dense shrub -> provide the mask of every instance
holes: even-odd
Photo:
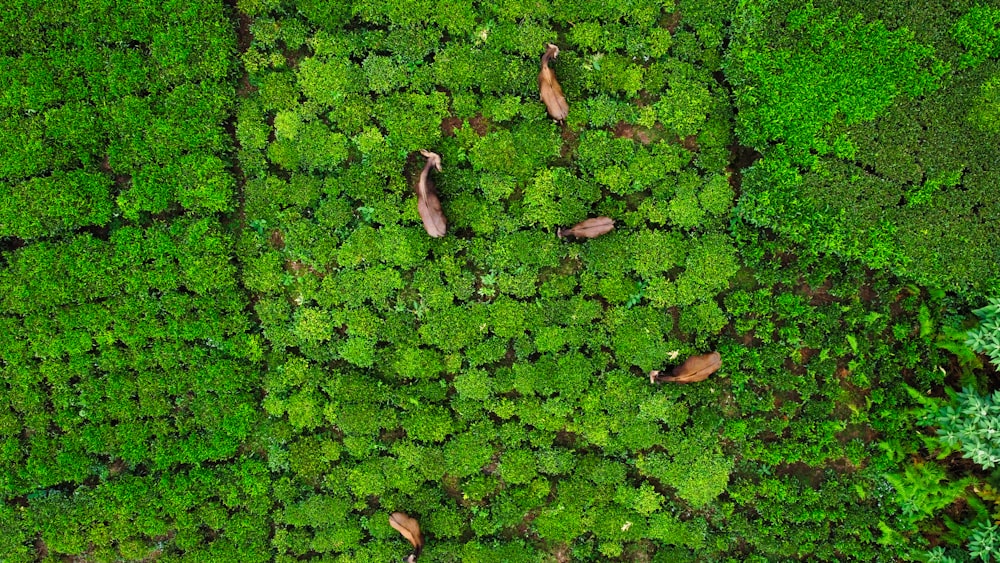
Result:
[[[880,2],[875,15],[848,2],[796,8],[767,3],[741,6],[738,30],[725,67],[739,108],[737,130],[742,142],[760,151],[763,157],[746,172],[740,214],[756,225],[768,226],[816,250],[863,261],[871,267],[884,268],[933,287],[973,294],[990,291],[998,282],[995,230],[988,226],[995,212],[997,145],[985,123],[991,110],[989,79],[997,71],[991,53],[990,8],[943,5],[910,15],[893,2]],[[875,17],[903,21],[892,30]],[[970,51],[964,54],[948,38],[950,34]]]
[[[104,175],[86,172],[80,169],[67,172],[58,171],[49,176],[34,178],[6,188],[10,196],[4,199],[4,207],[0,221],[1,235],[30,239],[92,225],[105,225],[110,221],[113,207],[110,195],[112,180]]]
[[[956,41],[968,51],[959,60],[960,66],[964,67],[977,65],[989,58],[995,58],[1000,56],[1000,33],[997,29],[997,25],[1000,21],[1000,10],[995,7],[981,5],[977,4],[972,8],[956,22],[951,32]]]
[[[0,487],[5,503],[21,498],[18,521],[4,513],[5,559],[88,557],[103,560],[209,556],[262,561],[268,558],[265,514],[270,507],[266,470],[243,451],[261,417],[258,397],[261,338],[250,333],[246,296],[236,281],[230,234],[215,213],[234,209],[236,183],[226,151],[232,144],[223,126],[234,103],[230,72],[235,41],[220,2],[196,2],[174,10],[143,2],[91,10],[56,2],[39,7],[16,1],[0,17],[7,28],[22,30],[2,40],[0,120],[6,125],[0,133],[0,287],[0,322],[4,326],[2,446],[6,468]]]

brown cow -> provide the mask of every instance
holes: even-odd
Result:
[[[671,376],[661,376],[661,371],[657,370],[650,371],[650,383],[663,382],[690,383],[702,381],[708,378],[708,376],[720,369],[721,365],[721,355],[717,352],[710,352],[712,353],[691,357],[681,365],[674,368]]]
[[[406,563],[415,563],[422,550],[424,542],[420,528],[417,520],[401,512],[393,512],[389,518],[389,524],[408,540],[414,546],[414,551],[402,561]]]
[[[430,179],[429,174],[432,166],[441,172],[441,159],[439,155],[422,149],[421,154],[428,159],[420,175],[417,186],[418,211],[427,232],[431,237],[442,237],[446,234],[447,222],[433,183]]]
[[[557,236],[561,238],[568,236],[573,236],[577,238],[594,238],[611,231],[614,227],[614,221],[610,217],[601,217],[591,218],[581,222],[568,229],[557,228]]]
[[[538,78],[541,99],[545,104],[550,117],[558,121],[564,120],[568,114],[568,105],[563,94],[561,87],[556,78],[553,70],[548,67],[549,60],[557,58],[560,49],[555,44],[548,44],[547,49],[541,59],[541,68]]]

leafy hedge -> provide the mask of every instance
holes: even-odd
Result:
[[[1000,278],[997,231],[992,226],[997,216],[997,140],[990,116],[992,78],[1000,69],[991,54],[990,9],[961,2],[910,12],[903,3],[884,1],[861,6],[851,2],[812,2],[802,9],[776,3],[743,2],[735,19],[740,23],[725,65],[739,110],[738,133],[742,141],[764,154],[746,173],[739,213],[755,224],[770,227],[813,249],[863,261],[874,268],[888,267],[899,274],[929,286],[975,295],[995,291]]]
[[[216,214],[235,207],[235,183],[226,154],[233,144],[224,127],[233,109],[235,36],[221,2],[55,3],[8,2],[0,17],[5,33],[0,42],[0,288],[0,456],[3,460],[0,559],[7,561],[53,560],[74,555],[97,560],[143,560],[172,551],[199,560],[266,560],[270,500],[265,467],[248,446],[262,418],[257,394],[262,341],[252,333],[246,295],[237,283],[231,236]]]
[[[483,6],[472,16],[453,4],[430,13],[430,3],[353,4],[352,19],[304,11],[305,21],[248,5],[255,41],[243,56],[256,91],[240,102],[238,126],[241,165],[247,175],[245,231],[239,242],[246,286],[262,294],[255,307],[271,349],[264,407],[287,427],[269,451],[269,464],[296,485],[278,496],[286,514],[276,522],[275,547],[281,557],[299,557],[311,551],[373,559],[399,549],[386,522],[365,517],[366,502],[425,516],[424,527],[437,538],[425,555],[450,560],[475,560],[475,546],[493,544],[522,526],[529,544],[510,544],[510,559],[536,559],[538,541],[556,546],[591,536],[575,553],[617,557],[647,533],[677,545],[702,546],[705,523],[689,525],[670,515],[668,505],[705,505],[722,493],[732,466],[714,435],[720,420],[671,416],[669,427],[640,412],[661,393],[627,370],[659,367],[673,347],[687,354],[697,349],[675,335],[670,306],[699,302],[707,315],[683,321],[691,332],[717,335],[726,320],[715,299],[739,268],[732,239],[719,232],[734,195],[724,172],[730,140],[724,92],[710,71],[670,55],[669,36],[659,22],[672,8],[654,0],[630,7],[591,2],[553,5],[524,26],[516,24],[525,7]],[[441,153],[445,167],[436,179],[452,232],[442,241],[430,241],[422,230],[407,177],[417,171],[408,155],[423,147]],[[567,127],[549,121],[535,91],[539,46],[562,37],[568,42],[554,66],[571,101]],[[586,245],[561,244],[554,230],[596,214],[612,214],[621,230]],[[670,486],[666,482],[692,464],[712,476]],[[698,152],[682,147],[680,140],[700,132]],[[628,103],[649,83],[646,108]],[[693,107],[681,92],[696,91],[702,101]],[[668,429],[689,437],[667,444]],[[707,448],[716,454],[705,460],[694,454]],[[574,33],[559,33],[572,17]]]
[[[0,24],[11,31],[0,42],[0,204],[0,236],[34,239],[86,226],[107,226],[114,215],[133,220],[183,208],[200,214],[232,209],[234,182],[220,156],[231,144],[223,126],[231,110],[234,37],[221,3],[206,1],[168,7],[159,2],[134,3],[128,8],[94,5],[82,14],[76,3],[57,1],[38,6],[30,2],[13,2],[0,17]]]
[[[238,108],[239,159],[246,175],[246,224],[238,243],[244,285],[261,296],[254,306],[270,348],[264,406],[271,417],[270,469],[284,481],[274,494],[285,516],[277,518],[273,546],[281,560],[318,556],[373,560],[404,554],[404,546],[381,515],[398,509],[418,517],[429,539],[424,556],[446,561],[539,560],[557,553],[575,559],[750,560],[754,557],[889,558],[878,545],[878,521],[894,519],[897,507],[857,491],[880,486],[885,461],[862,436],[866,427],[896,433],[908,422],[891,414],[910,398],[882,383],[882,375],[906,368],[926,383],[941,376],[920,364],[938,352],[907,335],[924,298],[883,277],[884,300],[870,304],[851,297],[865,281],[864,271],[826,259],[794,266],[791,274],[768,262],[786,248],[731,225],[733,117],[719,71],[731,4],[722,1],[684,9],[678,27],[674,7],[642,1],[627,11],[615,3],[555,2],[521,22],[524,5],[485,3],[471,15],[458,5],[354,3],[341,9],[302,9],[297,17],[250,2],[239,5],[253,17],[254,42],[243,57],[252,87]],[[416,149],[440,152],[445,168],[436,178],[451,231],[441,240],[430,240],[421,227],[411,186],[420,167]],[[652,388],[643,373],[710,346],[722,349],[722,379],[703,386]],[[546,41],[562,46],[554,67],[571,106],[565,127],[551,123],[536,95],[537,60]],[[560,243],[554,229],[597,214],[616,218],[616,232],[582,244]],[[794,291],[806,271],[812,285],[838,294],[822,305]],[[855,473],[841,479],[824,466],[847,458]],[[889,323],[890,294],[906,299],[906,311]],[[870,412],[852,386],[871,389],[880,413]]]

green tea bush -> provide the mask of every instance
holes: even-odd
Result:
[[[768,226],[813,249],[859,260],[874,268],[887,268],[918,283],[973,295],[989,291],[996,283],[995,258],[989,250],[993,233],[974,210],[992,206],[981,195],[993,191],[992,179],[962,171],[990,169],[996,158],[993,142],[962,143],[962,154],[948,154],[958,138],[978,139],[988,132],[973,109],[994,68],[987,62],[971,67],[948,36],[956,33],[971,44],[986,45],[962,5],[949,5],[906,16],[889,1],[876,13],[859,6],[786,8],[775,5],[743,6],[745,16],[736,19],[749,27],[734,32],[748,41],[730,51],[726,71],[737,99],[740,140],[762,152],[762,157],[745,173],[739,214],[756,225]],[[894,49],[907,52],[877,64],[878,72],[863,79],[844,79]],[[891,32],[877,19],[886,17],[901,23]],[[976,8],[977,21],[989,21],[989,12]],[[862,86],[867,79],[878,80],[882,86],[871,88]],[[833,71],[840,63],[852,67]],[[966,189],[979,196],[965,197]],[[788,107],[803,107],[789,114]]]
[[[50,558],[85,556],[108,560],[217,553],[220,558],[232,557],[236,541],[249,561],[268,557],[261,519],[245,513],[269,505],[266,493],[244,496],[229,469],[258,484],[265,474],[247,469],[240,450],[260,421],[259,400],[247,390],[260,387],[261,337],[249,333],[246,296],[236,283],[231,234],[215,214],[233,209],[236,184],[227,153],[232,143],[224,128],[234,104],[230,73],[235,39],[220,3],[208,1],[165,12],[145,3],[91,11],[52,5],[37,11],[18,1],[4,14],[6,26],[18,20],[27,33],[3,42],[4,94],[0,117],[8,126],[0,136],[0,146],[21,145],[2,153],[2,235],[31,242],[0,250],[0,277],[4,288],[0,319],[17,339],[36,343],[31,354],[5,353],[3,363],[9,394],[19,405],[4,422],[3,443],[21,453],[0,485],[5,500],[22,496],[27,520],[4,527],[16,542],[21,530],[33,530]],[[4,555],[29,552],[12,546]]]
[[[955,40],[968,51],[959,58],[960,67],[974,66],[981,63],[987,59],[1000,56],[1000,34],[997,30],[997,25],[1000,21],[1000,10],[994,7],[978,4],[973,7],[956,22],[950,32]]]
[[[106,175],[80,170],[75,170],[67,172],[58,171],[49,176],[33,178],[18,184],[5,187],[8,197],[3,200],[4,207],[0,212],[0,235],[30,239],[92,225],[106,225],[110,220],[114,209],[110,196],[112,181]]]
[[[548,228],[575,222],[579,219],[586,216],[588,207],[599,195],[595,189],[564,169],[555,168],[542,171],[537,174],[532,182],[525,190],[523,204],[525,222]]]
[[[827,138],[821,132],[838,117],[847,124],[873,119],[899,95],[917,96],[934,89],[946,69],[933,61],[931,48],[913,43],[912,32],[905,30],[888,31],[881,22],[866,24],[860,16],[849,18],[835,12],[825,12],[811,3],[804,7],[775,13],[773,8],[765,4],[755,7],[747,6],[740,23],[759,27],[754,34],[749,28],[736,35],[747,42],[731,52],[735,55],[728,66],[741,110],[738,119],[738,133],[747,145],[763,148],[768,139],[780,140],[787,148],[793,163],[811,165],[814,159],[806,154],[811,147],[821,155],[833,152],[839,156],[849,156],[852,149],[846,138]],[[768,44],[781,50],[780,56],[764,49]],[[760,87],[756,96],[749,94],[751,86]],[[816,91],[830,93],[819,98],[814,95]],[[878,68],[878,74],[866,73],[870,68]],[[782,29],[770,27],[783,20]],[[790,117],[793,113],[799,116],[793,122]],[[750,97],[740,99],[744,92]]]
[[[724,235],[713,235],[702,238],[688,250],[684,272],[677,278],[676,303],[680,305],[687,305],[708,297],[728,287],[731,279],[740,267],[730,238]]]
[[[968,114],[968,121],[972,122],[980,131],[991,133],[1000,133],[997,123],[1000,116],[1000,76],[995,75],[981,85],[979,94]]]
[[[888,560],[898,552],[879,545],[880,522],[900,523],[911,483],[894,492],[882,473],[902,474],[900,461],[866,444],[882,436],[920,445],[901,413],[915,401],[891,382],[941,383],[934,366],[949,364],[931,337],[959,298],[905,285],[879,268],[927,272],[920,280],[973,280],[965,288],[988,288],[992,265],[990,219],[992,58],[961,68],[959,57],[989,53],[990,31],[969,18],[951,35],[970,4],[907,11],[893,3],[824,2],[803,7],[716,1],[678,7],[670,1],[346,2],[240,0],[230,13],[216,0],[169,10],[141,1],[124,10],[16,2],[0,13],[0,122],[0,379],[1,549],[8,558],[263,561],[400,559],[410,548],[387,523],[386,512],[400,509],[418,518],[427,539],[425,557],[442,561]],[[445,238],[426,237],[412,190],[423,164],[418,148],[442,154],[443,170],[432,172],[450,227]],[[572,109],[566,123],[553,123],[537,98],[538,58],[548,41],[563,49],[552,63]],[[652,385],[645,373],[718,349],[726,366],[703,383]],[[615,220],[615,231],[594,240],[560,240],[553,231],[602,214]],[[759,160],[734,143],[733,120],[759,133]],[[918,537],[910,527],[880,540],[887,542]],[[884,61],[874,74],[856,62]]]

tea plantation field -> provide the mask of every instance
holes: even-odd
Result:
[[[0,14],[0,481],[0,563],[111,562],[543,562],[1000,561],[1000,10],[992,0],[336,0],[8,0]]]

